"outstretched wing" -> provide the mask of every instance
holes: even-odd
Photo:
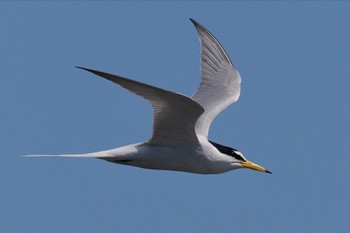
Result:
[[[192,142],[193,143],[198,142],[195,130],[195,125],[198,118],[204,111],[202,106],[190,98],[183,95],[179,94],[139,82],[122,77],[103,72],[81,67],[76,67],[90,72],[111,81],[140,96],[149,101],[153,109],[153,133],[152,137],[148,142],[149,144],[158,145],[173,145]]]
[[[227,107],[238,100],[240,93],[240,87],[241,79],[239,73],[234,67],[230,59],[216,38],[205,28],[193,19],[190,19],[195,26],[198,32],[200,41],[200,49],[201,53],[200,58],[200,64],[201,80],[199,88],[192,97],[192,99],[199,103],[205,110],[198,120],[196,126],[196,131],[197,135],[208,137],[208,133],[211,123],[216,116]]]

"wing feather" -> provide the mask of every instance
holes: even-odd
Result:
[[[109,80],[138,95],[149,101],[153,109],[153,132],[152,137],[148,142],[149,144],[158,145],[171,145],[185,143],[192,143],[199,142],[195,132],[195,125],[198,118],[204,111],[202,106],[190,98],[183,95],[146,84],[115,75],[87,68],[77,67]]]
[[[214,118],[227,107],[238,100],[240,93],[240,87],[241,79],[239,73],[234,67],[226,52],[214,36],[205,28],[196,21],[192,19],[190,19],[195,26],[199,35],[200,43],[200,52],[201,50],[200,61],[201,80],[199,88],[192,97],[192,99],[199,103],[205,110],[205,111],[199,118],[196,124],[196,131],[197,135],[208,137],[209,128]]]

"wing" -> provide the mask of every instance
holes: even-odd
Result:
[[[76,67],[85,70],[111,81],[140,96],[149,101],[153,109],[153,134],[151,138],[148,142],[149,144],[158,145],[170,145],[193,142],[191,143],[198,142],[195,130],[195,125],[198,118],[204,111],[202,106],[190,98],[183,95],[172,92],[146,84],[103,72],[85,68]]]
[[[196,126],[196,134],[208,137],[209,128],[214,118],[227,107],[238,100],[240,93],[240,87],[241,79],[239,73],[234,67],[230,59],[216,38],[205,28],[193,19],[190,19],[195,26],[198,32],[201,46],[200,47],[201,52],[200,59],[201,82],[199,87],[192,97],[192,99],[199,103],[205,110],[198,120]]]

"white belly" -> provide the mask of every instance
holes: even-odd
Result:
[[[139,143],[119,148],[113,150],[105,151],[106,157],[101,158],[110,162],[150,169],[181,171],[195,173],[207,174],[222,173],[231,170],[232,168],[227,161],[223,161],[219,152],[211,147],[207,148],[200,145],[191,145],[178,147],[178,146],[171,147],[147,145],[147,143]]]

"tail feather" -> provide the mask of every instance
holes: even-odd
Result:
[[[68,154],[50,155],[24,155],[19,157],[31,158],[35,158],[50,157],[50,158],[55,157],[60,158],[58,157],[73,158],[100,158],[111,157],[104,153],[98,152],[94,153],[80,154]]]

